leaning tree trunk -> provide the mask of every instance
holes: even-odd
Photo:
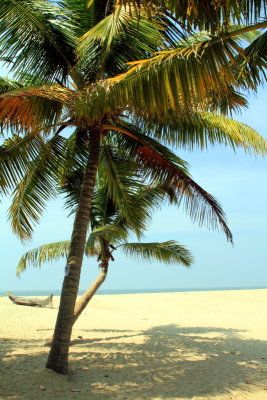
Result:
[[[84,293],[76,303],[74,313],[73,321],[73,325],[79,317],[82,312],[87,306],[90,301],[104,281],[105,281],[107,274],[108,270],[108,266],[106,267],[102,267],[100,273],[97,277]],[[51,346],[53,339],[53,337],[50,338],[45,341],[45,346]]]
[[[92,197],[94,188],[99,160],[100,146],[100,134],[97,130],[89,133],[90,140],[88,160],[83,180],[79,202],[74,224],[67,263],[65,271],[65,276],[62,289],[59,309],[51,348],[46,365],[46,367],[60,373],[64,374],[68,373],[68,354],[73,323],[74,309],[78,291],[81,269],[85,246],[87,230],[90,218]]]
[[[102,262],[98,265],[101,269],[101,273],[99,275],[89,287],[86,291],[77,302],[75,306],[74,314],[73,323],[74,324],[91,299],[104,281],[106,277],[108,271],[109,261],[111,257],[113,259],[111,252],[109,250],[108,241],[101,237],[100,242],[101,250],[97,260]]]
[[[101,268],[101,272],[100,273],[94,281],[85,292],[77,302],[75,306],[74,314],[73,323],[74,324],[82,312],[86,307],[96,292],[105,280],[107,275],[108,268],[107,266]]]

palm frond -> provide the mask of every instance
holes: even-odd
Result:
[[[69,170],[68,174],[64,174],[64,178],[60,180],[61,182],[60,192],[64,194],[65,196],[65,208],[69,210],[69,215],[74,214],[77,210],[77,204],[78,206],[81,191],[81,187],[83,179],[84,173],[84,166],[77,168],[74,170],[70,171],[68,165],[68,170]]]
[[[1,94],[15,90],[19,89],[23,87],[23,85],[21,82],[13,80],[8,78],[2,77],[0,77],[0,94]]]
[[[74,21],[76,27],[77,37],[80,37],[85,34],[88,30],[92,28],[105,17],[106,6],[107,4],[106,0],[97,0],[91,1],[90,7],[87,0],[64,0],[60,2],[64,5],[63,6],[72,12],[72,21]]]
[[[156,139],[160,140],[166,145],[170,145],[177,148],[186,148],[191,151],[196,148],[204,149],[211,145],[221,144],[225,146],[229,146],[235,150],[238,146],[248,152],[263,155],[267,153],[267,141],[252,128],[247,125],[233,119],[220,115],[214,113],[200,112],[180,113],[180,114],[170,111],[164,122],[155,115],[146,113],[140,114],[140,118],[136,122],[140,129]]]
[[[126,72],[127,68],[126,63],[137,59],[143,59],[161,47],[166,39],[163,34],[164,28],[162,24],[158,21],[151,21],[144,15],[140,19],[133,16],[130,9],[122,7],[117,7],[113,12],[104,18],[96,25],[81,37],[78,49],[81,61],[81,67],[84,73],[88,76],[87,81],[92,81],[104,74],[109,76],[113,76],[119,73]]]
[[[123,243],[117,247],[121,249],[125,252],[127,256],[135,257],[139,260],[156,261],[168,264],[176,263],[188,267],[193,263],[193,257],[190,251],[185,247],[179,244],[175,241],[167,241],[165,242],[143,243]]]
[[[13,194],[13,199],[10,207],[8,216],[13,230],[19,236],[22,241],[29,239],[33,231],[33,227],[39,220],[46,206],[46,202],[51,198],[56,197],[57,173],[60,163],[62,143],[60,137],[55,137],[44,145],[35,159],[29,163],[28,168],[24,176],[18,184]]]
[[[14,128],[18,131],[32,131],[42,129],[45,125],[52,126],[58,122],[62,114],[63,106],[68,103],[69,97],[73,94],[70,90],[58,85],[59,86],[26,87],[8,92],[4,93],[0,96],[0,120],[2,128]]]
[[[45,263],[57,261],[59,258],[67,257],[69,249],[70,241],[62,241],[48,244],[37,247],[24,253],[20,259],[17,267],[16,274],[19,277],[25,270],[31,266],[35,268],[40,267]]]
[[[163,205],[166,205],[166,200],[168,200],[168,203],[171,204],[173,203],[178,204],[177,193],[170,185],[166,185],[165,182],[153,182],[149,184],[142,185],[138,193],[138,196],[146,206],[147,210],[151,214],[158,211]]]
[[[116,150],[110,146],[104,145],[102,151],[100,169],[101,178],[105,184],[108,194],[114,203],[122,217],[127,220],[129,224],[134,230],[138,237],[140,236],[145,227],[147,213],[145,208],[140,202],[137,210],[136,205],[136,195],[138,187],[137,174],[136,169],[132,170],[133,165],[129,158],[125,159],[125,155]]]
[[[70,13],[62,8],[57,6],[49,1],[13,0],[1,0],[0,18],[1,22],[0,31],[1,46],[0,47],[2,56],[9,58],[13,61],[12,70],[16,76],[16,71],[26,71],[36,76],[55,81],[57,79],[61,81],[65,80],[70,71],[75,81],[75,72],[73,67],[75,62],[75,55],[74,50],[76,43],[75,27],[72,22]]]
[[[242,33],[235,38],[239,41],[239,42],[243,44],[242,41],[244,41],[248,43],[251,43],[257,39],[260,35],[260,31],[258,30],[247,30],[245,29],[249,27],[249,25],[231,25],[226,28],[228,33],[229,32],[240,30]],[[250,25],[250,27],[252,26],[254,25]]]
[[[258,37],[245,49],[245,53],[249,60],[253,60],[256,57],[260,57],[264,59],[266,62],[267,56],[267,43],[266,45],[267,39],[267,32],[265,31]]]
[[[101,247],[100,243],[103,238],[109,243],[116,244],[126,240],[128,233],[123,227],[114,224],[110,224],[93,230],[90,234],[86,244],[85,250],[85,254],[92,256],[100,253],[99,252]]]
[[[146,109],[164,116],[170,108],[178,112],[182,109],[191,110],[206,111],[214,106],[214,97],[217,92],[216,106],[218,107],[220,97],[224,98],[231,86],[246,85],[254,84],[248,80],[242,79],[236,72],[241,71],[242,63],[234,56],[239,54],[244,55],[242,50],[232,38],[234,32],[214,38],[206,34],[196,35],[195,40],[181,42],[175,49],[160,52],[152,58],[129,63],[131,67],[126,73],[106,81],[107,89],[123,103],[133,107],[138,110]]]
[[[131,157],[132,161],[139,167],[142,178],[145,181],[148,176],[153,177],[152,179],[161,180],[163,181],[168,179],[168,173],[166,168],[169,163],[173,163],[186,173],[188,173],[188,166],[187,162],[181,159],[165,146],[158,141],[151,137],[142,133],[138,126],[125,120],[121,120],[113,125],[103,125],[103,129],[107,129],[115,131],[116,133],[113,138],[114,142],[120,149],[124,149],[125,153],[124,157]]]
[[[224,213],[220,205],[215,198],[208,193],[195,182],[190,176],[187,169],[187,164],[168,149],[153,139],[142,134],[132,126],[125,124],[130,135],[125,134],[121,135],[117,134],[121,144],[127,142],[128,151],[131,152],[131,157],[136,160],[143,172],[143,179],[155,181],[161,183],[165,183],[166,188],[171,187],[177,194],[178,204],[182,203],[185,210],[194,222],[198,222],[200,226],[204,225],[212,229],[216,229],[220,228],[225,234],[227,239],[232,242],[232,235],[227,225]],[[121,129],[114,127],[114,130]]]
[[[4,194],[8,194],[21,180],[28,169],[29,164],[38,156],[40,150],[43,146],[43,141],[41,137],[37,135],[31,135],[29,134],[24,137],[14,135],[9,139],[4,141],[4,142],[0,147],[0,177],[1,175],[0,186],[1,190]]]
[[[109,195],[107,188],[102,178],[98,176],[98,180],[96,189],[94,193],[91,212],[91,230],[95,229],[105,225],[113,224],[114,219],[118,214],[118,209],[115,204],[113,200]]]
[[[135,7],[137,14],[140,7],[144,7],[149,16],[156,12],[161,12],[165,9],[176,16],[177,22],[189,30],[194,28],[209,30],[213,33],[217,31],[220,26],[226,26],[232,23],[240,23],[244,21],[253,22],[261,19],[267,12],[267,7],[265,1],[259,0],[245,1],[247,0],[232,0],[230,3],[226,2],[219,2],[207,0],[188,0],[184,1],[178,0],[156,0],[152,2],[151,0],[116,0],[117,5],[126,5],[130,4]]]
[[[262,81],[266,81],[267,59],[267,33],[265,30],[262,35],[255,39],[244,51],[246,58],[247,59],[243,60],[242,66],[243,68],[242,73],[252,81],[256,88]],[[241,60],[239,56],[240,62]]]
[[[81,188],[85,165],[88,158],[88,148],[86,130],[77,127],[75,130],[65,142],[62,151],[62,161],[60,167],[60,177],[59,182],[60,188],[60,192],[65,195],[65,207],[69,209],[71,214],[76,211],[80,195]]]

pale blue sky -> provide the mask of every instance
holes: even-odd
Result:
[[[240,287],[267,286],[267,237],[266,233],[267,219],[267,159],[247,155],[241,150],[235,154],[230,149],[219,146],[204,152],[195,151],[191,153],[183,151],[178,154],[190,163],[193,178],[220,201],[227,215],[229,225],[234,235],[234,247],[227,243],[222,233],[207,230],[192,223],[182,210],[166,207],[154,215],[153,222],[146,236],[145,241],[163,241],[173,239],[187,246],[194,254],[195,262],[191,269],[186,269],[178,265],[167,266],[156,263],[139,262],[128,259],[119,252],[115,253],[115,262],[111,264],[108,277],[102,288],[107,289],[184,288]],[[29,249],[45,243],[69,239],[72,225],[71,220],[66,218],[67,213],[63,211],[61,201],[51,201],[45,214],[36,230],[32,241],[24,247],[11,231],[7,219],[8,199],[4,199],[0,207],[1,228],[0,232],[1,250],[0,291],[39,290],[61,290],[65,261],[45,265],[42,269],[30,269],[23,274],[20,279],[15,276],[16,266],[21,255]],[[249,108],[235,118],[257,129],[267,140],[267,88],[261,88],[256,97],[250,97]],[[83,290],[98,272],[96,259],[85,259],[80,286]]]

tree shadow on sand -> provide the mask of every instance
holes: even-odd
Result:
[[[245,339],[239,335],[240,331],[231,329],[196,327],[185,328],[174,325],[165,325],[143,331],[103,330],[79,330],[80,338],[74,340],[71,350],[70,363],[73,372],[68,378],[43,369],[47,355],[47,348],[42,347],[36,340],[36,352],[32,354],[19,354],[18,344],[7,340],[5,344],[6,350],[2,364],[5,374],[9,368],[11,374],[16,372],[16,379],[21,381],[22,392],[15,395],[9,391],[4,399],[24,400],[27,392],[27,400],[35,399],[34,393],[38,384],[46,384],[47,390],[42,394],[43,399],[51,399],[51,395],[61,392],[62,398],[72,399],[74,394],[69,392],[69,388],[74,385],[80,389],[79,399],[127,399],[138,400],[157,399],[202,398],[218,395],[231,400],[231,393],[236,390],[243,394],[258,390],[267,395],[267,391],[263,392],[267,387],[267,348],[266,341]],[[33,345],[32,341],[20,341],[19,346]],[[17,353],[9,357],[5,357],[13,351]]]

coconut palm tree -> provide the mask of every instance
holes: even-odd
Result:
[[[258,25],[234,30],[222,21],[222,16],[241,16],[255,9],[255,24],[259,15],[260,3],[255,0],[250,8],[244,8],[245,1],[236,1],[231,8],[231,12],[222,4],[219,9],[214,2],[205,1],[214,17],[210,24],[202,11],[198,16],[194,9],[175,8],[176,15],[174,21],[173,8],[174,2],[165,2],[167,8],[159,12],[151,11],[146,1],[143,8],[121,5],[119,1],[89,1],[87,8],[87,0],[66,0],[57,4],[47,1],[13,0],[0,0],[0,21],[1,55],[11,67],[15,81],[3,81],[0,105],[0,118],[2,129],[16,132],[17,136],[10,138],[15,143],[6,146],[2,155],[2,190],[7,191],[24,176],[28,161],[32,162],[41,145],[46,150],[46,139],[50,136],[54,154],[60,146],[59,133],[67,126],[73,126],[80,141],[87,143],[87,165],[84,174],[79,203],[76,215],[68,260],[69,272],[65,277],[56,327],[47,367],[62,373],[67,373],[68,348],[90,213],[92,198],[100,155],[100,142],[105,141],[107,136],[116,134],[118,140],[126,145],[138,161],[150,169],[150,174],[174,182],[185,193],[185,186],[181,185],[181,173],[172,164],[172,156],[164,157],[160,144],[156,144],[149,135],[176,146],[186,145],[204,147],[209,142],[218,142],[266,153],[265,141],[249,128],[226,117],[217,115],[219,111],[226,112],[246,104],[245,99],[238,93],[239,89],[255,88],[261,80],[261,74],[265,66],[262,53],[258,52],[252,71],[249,57],[245,56],[235,37],[266,25]],[[44,207],[41,200],[45,190],[41,182],[30,213],[33,221],[37,220]],[[49,189],[45,194],[45,200],[53,194],[52,183],[55,175],[48,170],[55,167],[51,158],[45,171]],[[188,39],[186,31],[190,28],[210,28],[211,35],[189,32]],[[25,215],[24,237],[30,236],[29,217]],[[38,167],[34,179],[41,175]],[[128,67],[128,62],[133,62],[132,67]]]
[[[121,142],[119,147],[110,135],[102,146],[96,186],[93,197],[91,212],[90,227],[91,231],[85,247],[85,256],[97,256],[101,271],[99,275],[75,305],[73,324],[74,323],[105,279],[107,274],[110,260],[114,261],[113,252],[119,248],[128,255],[150,260],[154,260],[166,263],[176,263],[189,267],[193,259],[188,250],[174,241],[170,241],[159,243],[128,243],[127,239],[131,233],[135,234],[139,240],[148,226],[153,212],[167,202],[180,206],[183,200],[187,203],[192,203],[190,215],[194,220],[199,214],[194,212],[196,208],[202,207],[200,222],[201,224],[206,213],[207,217],[213,212],[217,214],[218,222],[230,241],[232,237],[226,224],[224,215],[216,201],[207,195],[203,189],[199,188],[199,200],[189,184],[185,182],[186,192],[181,192],[180,188],[165,181],[160,181],[148,183],[148,175],[145,184],[143,178],[147,170],[145,165],[142,166],[142,175],[140,169],[140,162],[135,162],[133,155],[128,152],[128,145],[124,149]],[[67,175],[61,164],[59,171],[62,175],[59,180],[59,190],[66,196],[66,206],[72,215],[76,211],[79,201],[86,159],[80,158],[78,163],[73,157],[66,161],[66,151],[63,159],[68,167]],[[18,276],[30,266],[39,267],[45,263],[57,260],[68,255],[70,244],[69,240],[44,245],[26,252],[21,258],[16,271]],[[10,215],[15,222],[28,206],[28,197],[34,198],[34,182],[28,181],[26,172],[26,183],[22,180],[15,190],[15,200],[10,211]],[[188,176],[187,166],[183,165],[185,179]],[[18,202],[17,193],[27,192],[26,196],[20,196]],[[78,149],[81,156],[82,150],[81,144]],[[39,160],[35,159],[34,164],[39,164]],[[165,148],[166,154],[171,152]],[[57,158],[56,165],[60,165]],[[182,166],[182,159],[178,161]],[[204,196],[201,200],[200,193]]]
[[[131,213],[131,204],[134,203],[136,216],[134,220],[126,214],[124,209],[121,211],[116,203],[109,194],[108,182],[104,183],[104,179],[99,179],[92,206],[91,231],[85,246],[85,256],[96,256],[99,263],[100,271],[99,275],[76,303],[74,312],[73,325],[93,296],[105,280],[107,275],[110,260],[114,261],[114,251],[120,249],[128,256],[133,256],[139,259],[143,259],[151,261],[155,260],[166,264],[173,263],[181,264],[187,267],[191,265],[193,258],[189,251],[185,247],[174,241],[147,243],[140,242],[134,243],[127,242],[128,237],[133,231],[139,237],[148,226],[148,221],[153,208],[165,199],[169,193],[165,192],[163,185],[151,185],[147,186],[133,179],[129,178],[129,172],[128,170],[123,183],[121,178],[121,192],[124,192],[124,196],[129,198],[128,202],[121,207],[124,208],[130,206],[129,213]],[[47,262],[52,262],[68,255],[70,243],[70,240],[43,245],[27,252],[21,257],[17,269],[18,276],[30,266],[36,267],[40,267]],[[73,186],[73,181],[68,183],[69,197],[69,205],[73,203],[77,205],[77,192],[79,189],[77,185]],[[135,184],[137,189],[129,194],[129,187]],[[172,201],[176,196],[175,191],[172,194]],[[119,173],[120,168],[117,164],[116,169]]]
[[[45,141],[41,136],[26,135],[22,138],[14,137],[3,144],[0,150],[2,162],[2,175],[5,180],[4,188],[9,186],[10,181],[19,181],[13,193],[13,201],[9,213],[13,228],[23,237],[32,229],[32,223],[37,221],[46,201],[52,196],[56,195],[56,188],[72,181],[81,188],[86,161],[88,157],[88,150],[86,142],[76,132],[67,139],[63,138],[59,134]],[[144,157],[140,151],[144,147],[134,140],[123,143],[123,137],[110,134],[102,140],[101,161],[101,166],[109,192],[113,196],[115,204],[120,205],[121,213],[125,214],[130,221],[138,222],[138,210],[136,210],[136,202],[131,201],[126,190],[122,191],[123,180],[120,173],[129,174],[131,163],[138,167],[138,174],[148,181],[153,178],[164,182],[164,190],[170,193],[176,191],[176,203],[184,202],[185,208],[193,219],[212,227],[221,227],[230,241],[232,236],[225,222],[221,208],[214,198],[197,185],[188,174],[186,164],[173,153],[149,137],[142,135],[142,143],[147,142],[150,150],[156,154],[157,158]],[[120,156],[115,150],[118,146],[125,151]],[[129,176],[127,182],[128,191],[135,188],[133,181],[128,188]],[[76,206],[80,195],[76,188]],[[119,169],[114,166],[119,165]]]

